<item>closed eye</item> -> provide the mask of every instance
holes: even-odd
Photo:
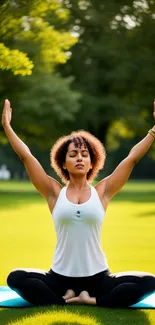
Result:
[[[76,150],[71,150],[70,154],[69,152],[69,157],[75,157],[78,153],[78,151]],[[82,150],[81,154],[82,154],[83,157],[88,157],[88,151],[86,150]]]
[[[70,154],[69,157],[75,157],[77,155],[75,154]]]

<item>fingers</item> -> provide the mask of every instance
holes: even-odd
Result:
[[[10,107],[10,102],[7,98],[5,101],[5,105],[8,107]]]
[[[9,108],[10,110],[10,103],[8,99],[6,99],[4,103],[4,107],[3,112],[6,113]]]
[[[3,108],[1,122],[3,126],[10,125],[10,124],[12,117],[12,108],[10,106],[10,102],[7,98],[4,103],[4,107]]]

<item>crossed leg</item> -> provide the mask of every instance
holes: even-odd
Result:
[[[16,269],[10,273],[7,279],[8,286],[15,291],[23,298],[29,302],[35,305],[46,305],[50,304],[64,305],[65,301],[61,295],[57,292],[56,288],[60,285],[54,282],[56,281],[52,281],[52,277],[50,273],[42,270],[34,269]]]
[[[98,284],[101,290],[95,297],[90,297],[89,291],[82,291],[76,298],[75,293],[72,289],[68,289],[64,295],[60,294],[59,290],[60,284],[53,280],[50,273],[45,271],[33,269],[18,269],[11,272],[8,277],[7,281],[8,285],[22,297],[29,302],[36,305],[45,305],[52,304],[63,305],[67,303],[75,303],[96,305],[100,306],[115,307],[127,307],[135,303],[146,294],[155,291],[155,277],[153,274],[141,272],[122,272],[114,274],[109,274],[103,277]]]
[[[155,291],[155,277],[153,274],[144,272],[136,272],[132,271],[130,272],[123,272],[112,274],[106,275],[104,278],[103,283],[104,284],[100,283],[103,288],[103,292],[95,297],[91,297],[87,291],[82,291],[76,298],[74,290],[68,290],[63,298],[64,298],[66,303],[73,303],[86,304],[110,307],[127,307],[139,301],[144,295]]]
[[[105,282],[105,286],[107,283],[107,289],[105,293],[101,294],[97,297],[96,298],[96,302],[98,306],[117,307],[127,307],[134,304],[140,300],[144,295],[151,293],[155,290],[155,277],[153,274],[144,272],[130,271],[132,272],[123,272],[112,274],[111,274],[105,278],[106,284]],[[109,286],[109,291],[108,289]]]

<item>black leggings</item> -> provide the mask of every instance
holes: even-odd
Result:
[[[75,291],[76,296],[80,294],[81,291],[86,290],[91,297],[96,297],[97,306],[103,307],[127,307],[137,302],[146,294],[155,291],[155,276],[149,273],[137,272],[126,272],[111,274],[109,270],[104,271],[88,277],[78,277],[78,278],[59,275],[51,270],[49,272],[33,269],[17,269],[10,273],[7,279],[8,286],[15,291],[22,297],[29,302],[35,305],[49,305],[53,304],[62,305],[66,305],[65,301],[62,297],[69,288]]]

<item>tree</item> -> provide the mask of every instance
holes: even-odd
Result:
[[[69,13],[68,9],[64,9],[61,2],[57,0],[38,0],[30,1],[20,0],[8,1],[0,5],[1,13],[1,24],[0,35],[2,43],[0,45],[0,55],[1,61],[0,66],[3,70],[0,74],[0,89],[2,98],[10,98],[13,109],[13,124],[18,134],[31,143],[37,143],[40,147],[44,144],[48,149],[51,145],[56,137],[62,134],[62,130],[69,121],[73,121],[75,112],[79,109],[79,100],[80,96],[77,91],[72,91],[72,77],[63,78],[55,72],[55,68],[58,63],[65,64],[70,57],[71,53],[70,49],[77,41],[77,37],[73,36],[71,32],[61,24],[68,19]],[[1,143],[6,140],[1,126],[0,139]]]
[[[20,81],[20,84],[22,91],[16,100],[14,98],[13,101],[15,106],[13,120],[13,126],[25,140],[32,144],[37,144],[41,148],[50,148],[57,138],[63,134],[67,128],[68,122],[72,123],[74,120],[74,115],[79,109],[79,102],[80,94],[71,90],[72,78],[62,78],[58,75],[52,75],[45,73],[43,75],[37,74],[33,75],[29,81],[25,79]],[[20,118],[20,125],[19,122],[19,116]]]
[[[47,69],[51,71],[57,63],[65,63],[70,56],[65,52],[70,49],[70,47],[76,43],[76,39],[70,32],[62,30],[60,31],[55,29],[53,25],[49,23],[48,18],[51,14],[51,20],[66,20],[68,17],[68,10],[63,8],[61,2],[54,0],[34,0],[33,2],[22,0],[17,0],[13,1],[7,0],[6,2],[0,4],[1,19],[0,38],[2,43],[0,43],[0,68],[6,70],[11,70],[14,74],[29,75],[32,73],[33,64],[32,60],[28,58],[27,53],[22,52],[23,49],[28,50],[29,54],[33,59],[38,68],[39,61],[42,68]],[[39,60],[38,59],[38,55],[34,51],[34,46],[39,52]],[[27,43],[29,44],[29,48],[27,47]]]
[[[140,1],[126,0],[122,1],[96,0],[86,1],[84,0],[72,2],[69,0],[63,2],[66,7],[71,11],[70,19],[66,24],[80,35],[79,41],[74,47],[71,59],[65,66],[60,68],[65,77],[71,74],[75,76],[74,89],[80,91],[82,95],[80,112],[76,115],[76,127],[81,127],[89,130],[105,142],[110,128],[115,121],[133,131],[133,135],[142,136],[153,123],[152,114],[152,103],[154,96],[155,64],[154,47],[155,49],[155,18],[154,14],[155,4],[152,0]]]

